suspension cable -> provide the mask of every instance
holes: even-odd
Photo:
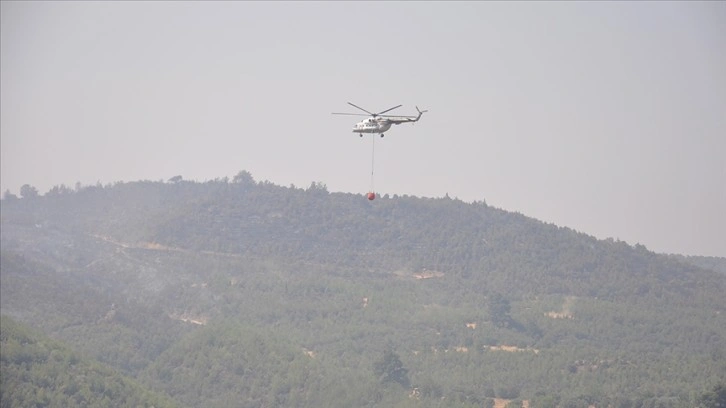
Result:
[[[371,134],[372,140],[372,145],[371,166],[371,177],[370,188],[370,192],[374,192],[374,174],[375,154],[375,138],[376,140],[375,134]]]

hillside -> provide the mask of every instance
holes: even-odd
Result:
[[[9,318],[4,315],[0,320],[0,365],[2,372],[0,379],[0,406],[5,407],[90,407],[171,407],[175,406],[169,399],[151,393],[133,380],[124,377],[96,363],[87,361],[60,343],[38,334]]]
[[[724,260],[660,255],[613,239],[603,240],[480,203],[405,196],[380,197],[371,202],[356,194],[329,193],[321,182],[304,189],[255,181],[243,171],[234,180],[120,183],[72,190],[58,187],[43,196],[2,200],[1,312],[72,345],[74,349],[139,379],[185,406],[459,406],[492,404],[494,398],[527,400],[530,406],[693,406],[696,396],[726,379],[726,277],[718,267]],[[395,354],[407,371],[407,383],[380,382],[375,362]]]

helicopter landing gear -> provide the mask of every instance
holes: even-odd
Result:
[[[362,139],[363,135],[361,132],[359,135]]]
[[[383,138],[384,136],[383,132],[382,134],[381,132],[380,137]]]

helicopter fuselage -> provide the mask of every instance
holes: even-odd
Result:
[[[391,122],[385,119],[373,118],[369,118],[355,124],[352,130],[353,133],[382,133],[388,130],[391,126]]]

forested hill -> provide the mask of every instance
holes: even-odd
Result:
[[[57,187],[42,197],[3,201],[3,225],[33,225],[38,229],[79,232],[91,236],[134,245],[152,243],[171,248],[310,262],[341,268],[364,269],[382,273],[436,271],[455,278],[462,286],[482,285],[492,291],[505,291],[514,297],[538,293],[597,297],[603,299],[651,296],[661,298],[671,292],[681,298],[713,304],[704,288],[725,288],[723,279],[707,280],[695,277],[705,274],[702,268],[717,270],[720,263],[688,262],[688,258],[660,256],[639,245],[631,246],[622,241],[599,240],[582,233],[488,206],[483,202],[470,204],[448,198],[382,197],[370,202],[354,194],[329,193],[322,183],[313,183],[309,188],[282,187],[267,182],[255,183],[249,173],[241,172],[234,181],[218,180],[202,183],[179,181],[175,183],[149,182],[120,183],[108,187],[91,186],[75,191]]]
[[[159,408],[176,406],[169,399],[150,392],[137,383],[93,362],[84,361],[81,357],[58,342],[47,338],[29,329],[7,317],[3,316],[0,321],[0,348],[2,352],[0,363],[2,374],[0,378],[0,406],[5,407],[153,407]]]
[[[604,240],[477,202],[469,204],[456,199],[385,196],[369,201],[362,195],[329,192],[321,182],[302,189],[256,181],[244,170],[234,178],[200,183],[175,178],[167,182],[145,181],[71,188],[59,186],[41,196],[28,187],[22,199],[7,195],[2,202],[2,311],[155,388],[185,406],[403,406],[483,406],[497,399],[528,400],[531,406],[694,406],[697,396],[726,379],[726,278],[723,259],[663,255],[613,239]]]

